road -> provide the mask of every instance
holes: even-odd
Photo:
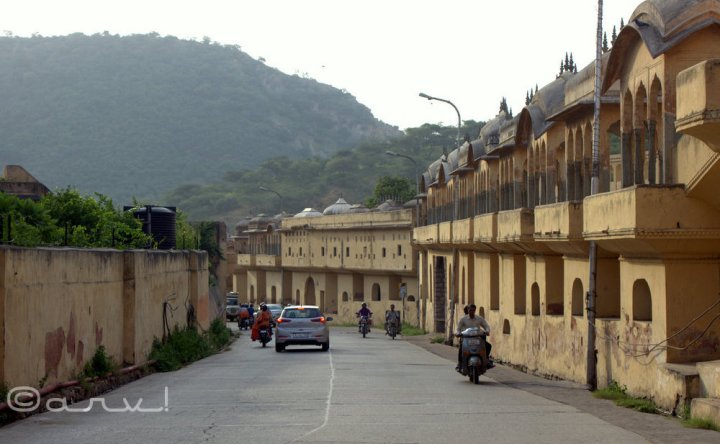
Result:
[[[364,340],[353,328],[332,328],[330,352],[311,347],[298,347],[276,354],[272,343],[263,349],[245,333],[226,351],[172,373],[156,373],[103,395],[108,408],[123,409],[123,398],[133,407],[142,399],[141,408],[162,410],[158,412],[107,412],[96,402],[89,412],[48,412],[33,416],[0,429],[0,443],[249,443],[352,443],[557,443],[631,443],[648,442],[643,437],[568,405],[499,383],[483,376],[479,385],[474,385],[453,371],[454,363],[403,340],[392,340],[375,330]],[[77,409],[90,406],[88,400],[68,407]]]

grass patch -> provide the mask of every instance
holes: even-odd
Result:
[[[658,413],[657,407],[652,400],[641,398],[632,397],[626,393],[628,387],[624,386],[620,386],[616,381],[611,381],[608,387],[593,392],[593,396],[597,398],[610,400],[614,401],[616,405],[623,407],[629,408],[646,413]]]
[[[201,334],[194,328],[188,327],[180,329],[176,326],[165,342],[155,339],[148,359],[156,361],[154,365],[156,369],[163,372],[176,370],[187,364],[208,356],[218,351],[230,341],[231,333],[222,320],[217,319],[212,322],[209,331]]]
[[[684,426],[692,428],[705,429],[720,432],[720,425],[714,422],[713,420],[705,418],[689,417],[680,421]]]
[[[402,325],[401,330],[401,335],[404,336],[417,336],[426,334],[426,331],[423,329],[404,322]]]
[[[442,335],[437,335],[433,337],[430,340],[431,343],[444,343],[445,339],[446,338]]]

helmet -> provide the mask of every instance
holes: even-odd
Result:
[[[260,305],[260,309],[264,311],[265,310],[267,310],[267,307],[265,303],[261,303]]]

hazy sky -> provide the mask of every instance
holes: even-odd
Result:
[[[305,75],[351,93],[379,119],[403,129],[429,123],[457,124],[457,115],[449,104],[418,98],[419,92],[450,100],[458,107],[462,119],[486,120],[495,116],[503,96],[516,114],[523,108],[526,91],[538,84],[540,88],[554,79],[566,52],[572,52],[579,69],[593,61],[598,0],[251,0],[0,0],[0,29],[22,37],[37,33],[44,36],[66,35],[75,32],[91,34],[107,31],[119,35],[153,33],[200,40],[205,36],[218,43],[239,45],[245,52],[287,73]],[[640,0],[604,0],[604,27],[609,39],[614,25],[619,27],[621,17],[627,22]]]

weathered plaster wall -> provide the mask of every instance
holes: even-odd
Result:
[[[71,379],[93,355],[101,344],[118,363],[143,363],[154,338],[162,336],[163,327],[162,314],[164,300],[171,298],[170,303],[178,309],[168,318],[169,328],[186,323],[186,302],[195,306],[198,323],[206,329],[210,321],[207,308],[208,290],[207,257],[205,253],[191,252],[91,250],[67,249],[28,249],[2,247],[0,251],[0,308],[0,379],[10,386],[26,385],[37,386],[43,381],[50,383]]]

